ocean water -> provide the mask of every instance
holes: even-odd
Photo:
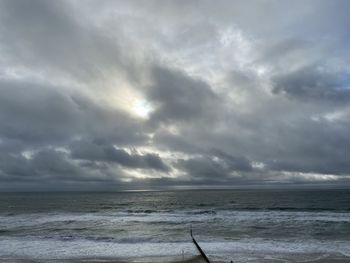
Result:
[[[190,239],[189,231],[192,226],[195,237],[210,259],[228,261],[232,259],[241,262],[257,262],[261,259],[270,259],[290,261],[305,260],[333,256],[350,257],[350,190],[202,190],[200,191],[168,191],[100,193],[0,193],[0,259],[4,260],[17,259],[46,260],[50,259],[61,260],[76,258],[115,258],[153,256],[174,256],[199,254]]]

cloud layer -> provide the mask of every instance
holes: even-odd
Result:
[[[350,123],[349,20],[350,2],[345,0],[285,1],[270,0],[262,1],[152,1],[49,1],[3,0],[0,4],[0,190],[103,190],[138,189],[196,186],[228,187],[255,186],[286,186],[314,185],[327,187],[350,186]]]

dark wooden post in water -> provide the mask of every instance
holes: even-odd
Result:
[[[191,226],[190,232],[192,239],[193,242],[197,248],[201,255],[205,260],[207,263],[211,263],[210,262],[208,258],[197,242],[193,236],[192,232],[192,228]]]

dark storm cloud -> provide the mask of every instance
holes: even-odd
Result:
[[[226,153],[220,150],[215,149],[211,151],[212,154],[206,155],[185,160],[183,159],[178,160],[176,164],[177,168],[182,170],[186,172],[190,178],[197,181],[214,182],[225,182],[229,181],[234,172],[245,172],[252,171],[252,166],[248,159],[243,157],[236,157]]]
[[[10,176],[16,180],[26,180],[30,181],[33,180],[37,180],[43,177],[47,179],[57,176],[63,178],[68,175],[70,175],[78,180],[80,179],[75,177],[78,173],[78,168],[73,165],[66,159],[64,154],[60,152],[49,150],[43,150],[34,155],[33,159],[28,159],[21,155],[17,155],[1,156],[1,171],[5,174]]]
[[[71,148],[71,154],[73,158],[94,161],[110,162],[114,162],[126,167],[130,168],[134,168],[153,169],[165,172],[169,172],[169,167],[163,162],[159,155],[149,153],[142,155],[136,153],[130,154],[122,149],[115,148],[114,146],[95,143],[85,142],[80,141],[72,144]]]
[[[193,176],[193,179],[196,180],[211,179],[219,181],[225,179],[230,171],[219,163],[215,161],[209,157],[200,157],[187,160],[178,160],[177,164],[179,168],[185,171],[189,176]]]
[[[140,133],[140,124],[124,113],[106,106],[100,106],[92,100],[87,97],[77,94],[69,94],[69,91],[64,92],[62,87],[58,87],[36,83],[17,81],[0,81],[0,122],[1,128],[0,133],[4,138],[27,142],[28,146],[33,143],[39,143],[55,144],[60,141],[68,141],[77,136],[96,138],[102,138],[123,144],[130,142],[136,143],[146,139],[146,137]]]
[[[46,176],[73,177],[78,177],[75,175],[81,175],[78,167],[74,165],[69,161],[64,153],[53,150],[42,150],[34,155],[33,160],[32,158],[31,163],[35,171],[39,174]]]
[[[276,76],[273,80],[274,86],[273,91],[277,93],[280,92],[284,92],[288,95],[304,100],[311,100],[326,101],[338,103],[346,103],[350,102],[350,98],[349,81],[345,81],[341,78],[341,74],[336,72],[334,73],[325,71],[315,66],[309,66],[297,70]]]
[[[350,167],[347,158],[347,154],[350,144],[350,140],[346,134],[350,131],[348,121],[337,123],[328,120],[304,121],[298,120],[298,123],[293,124],[284,130],[285,137],[284,148],[280,149],[272,149],[273,152],[278,150],[279,154],[277,158],[266,159],[266,163],[270,169],[281,171],[294,171],[308,173],[330,174],[337,175],[345,175],[350,173]],[[283,138],[277,138],[280,140]]]
[[[174,1],[79,1],[69,0],[47,1],[5,0],[0,2],[0,190],[85,190],[106,190],[196,185],[291,184],[312,183],[349,185],[350,168],[348,164],[350,123],[349,24],[350,1],[340,0],[332,1],[316,0],[312,2],[298,1],[188,1],[181,3]]]
[[[124,184],[120,179],[124,177],[123,172],[115,167],[112,172],[108,167],[89,162],[90,164],[81,162],[81,163],[70,160],[67,153],[51,149],[44,149],[32,155],[30,159],[20,155],[7,156],[6,158],[0,157],[0,179],[2,183],[0,186],[0,190],[11,191],[26,191],[36,189],[48,191],[75,190],[94,190],[98,189],[113,190],[126,188]]]
[[[83,181],[91,182],[112,180],[112,183],[119,185],[118,180],[123,177],[123,172],[115,168],[111,169],[102,165],[94,165],[95,160],[83,163],[74,162],[65,152],[44,148],[51,147],[59,147],[68,148],[71,141],[77,138],[86,138],[123,145],[131,143],[136,145],[147,140],[147,135],[140,132],[142,125],[128,115],[105,105],[101,106],[88,97],[78,94],[69,94],[69,91],[63,92],[64,88],[30,82],[16,81],[0,81],[0,163],[1,179],[10,182],[17,182],[18,187],[23,188],[19,182],[27,183],[35,182],[35,188],[39,188],[40,184],[52,183],[53,180],[58,180],[56,186],[63,185],[70,181],[76,182]],[[155,169],[163,169],[167,168],[156,155],[146,155],[139,163],[146,167],[147,165]],[[22,155],[23,150],[34,156],[29,159]]]
[[[0,159],[1,169],[0,169],[3,174],[3,178],[7,178],[9,180],[18,180],[19,178],[23,180],[30,179],[31,179],[31,176],[34,172],[29,161],[25,158],[23,156],[9,155],[1,154]]]
[[[1,135],[7,138],[30,142],[40,140],[44,141],[46,140],[53,141],[57,139],[62,139],[68,136],[74,135],[75,120],[79,118],[78,114],[79,109],[69,97],[59,93],[56,89],[43,87],[42,85],[38,84],[19,81],[0,81],[0,109]]]
[[[215,111],[215,107],[219,101],[215,93],[213,92],[208,84],[201,80],[190,77],[186,73],[179,70],[171,69],[160,66],[157,66],[153,68],[152,67],[151,76],[154,83],[148,89],[147,94],[149,99],[155,103],[156,110],[152,113],[151,118],[154,121],[188,121],[194,118],[206,117]]]

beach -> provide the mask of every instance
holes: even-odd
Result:
[[[179,257],[149,257],[127,258],[81,258],[60,260],[46,259],[39,260],[25,259],[20,259],[6,258],[0,259],[0,262],[15,263],[36,263],[44,262],[53,263],[182,263],[205,263],[206,261],[200,256],[192,256],[183,258]],[[272,263],[283,262],[300,263],[304,262],[315,263],[346,263],[350,262],[350,258],[348,257],[331,255],[327,256],[319,255],[297,255],[294,259],[281,257],[277,258],[273,258],[262,255],[251,255],[249,262],[262,263],[266,263],[270,262]],[[229,263],[230,261],[222,261],[214,260],[213,263]],[[237,263],[243,261],[235,260],[231,260]]]

